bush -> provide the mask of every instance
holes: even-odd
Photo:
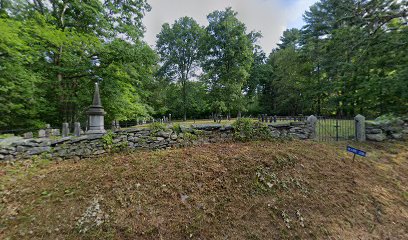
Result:
[[[267,140],[272,138],[270,129],[267,125],[259,122],[255,122],[248,118],[240,118],[233,123],[234,131],[234,138],[237,140],[241,141],[260,140]]]
[[[385,114],[387,115],[383,115],[375,119],[375,122],[381,124],[391,124],[391,125],[395,124],[399,124],[403,123],[402,117],[398,117],[393,114]]]
[[[166,130],[166,124],[158,122],[154,122],[150,124],[149,123],[148,127],[151,131],[154,134],[158,133],[158,132]]]
[[[181,133],[181,127],[180,123],[175,123],[174,125],[173,123],[172,129],[174,132],[178,134]]]

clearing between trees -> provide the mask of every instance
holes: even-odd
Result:
[[[405,142],[377,143],[353,143],[353,145],[368,151],[368,158],[358,158],[352,163],[352,156],[345,151],[346,143],[319,143],[311,141],[277,141],[273,142],[224,143],[160,151],[152,151],[115,154],[89,160],[56,162],[45,160],[17,162],[13,165],[2,165],[0,172],[0,239],[329,239],[408,239],[408,146]]]

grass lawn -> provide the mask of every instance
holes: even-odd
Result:
[[[200,119],[198,120],[189,120],[185,121],[179,120],[173,121],[172,124],[179,124],[187,127],[192,125],[209,124],[218,124],[220,123],[216,123],[212,120],[208,119]],[[236,120],[235,117],[234,119],[228,120],[222,120],[220,124],[225,125],[229,125],[233,124]],[[289,123],[294,121],[292,120],[279,120],[275,123],[267,123],[270,124],[276,124]],[[145,124],[143,125],[134,126],[132,127],[137,127],[144,128],[149,126],[149,124]],[[254,118],[253,121],[257,121],[259,120]]]
[[[407,219],[408,213],[408,144],[398,142],[377,144],[357,143],[352,145],[368,152],[368,158],[356,158],[355,162],[351,161],[352,156],[345,151],[347,143],[320,143],[312,141],[278,141],[274,142],[229,143],[196,146],[180,149],[114,154],[88,160],[55,162],[44,160],[17,162],[13,165],[0,165],[0,239],[388,239],[408,239]]]

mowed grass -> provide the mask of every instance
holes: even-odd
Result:
[[[222,120],[221,123],[215,122],[213,120],[209,119],[188,120],[187,121],[177,120],[172,122],[171,124],[179,124],[184,126],[189,127],[192,125],[198,125],[215,124],[228,125],[232,125],[236,120],[237,119],[233,118],[229,120]],[[294,120],[277,120],[276,124],[275,122],[269,123],[271,122],[266,123],[265,121],[265,124],[271,124],[269,125],[289,123],[294,122]],[[145,124],[141,125],[134,126],[132,127],[144,128],[149,127],[149,124]],[[258,122],[258,119],[252,118],[251,120],[255,122]]]
[[[0,239],[408,239],[408,174],[408,147],[407,143],[361,144],[352,145],[368,152],[368,158],[357,158],[355,162],[351,161],[352,156],[345,151],[346,143],[319,143],[311,141],[228,143],[208,145],[161,151],[140,152],[115,154],[76,162],[69,160],[58,163],[44,160],[17,162],[13,165],[2,165],[0,172]]]

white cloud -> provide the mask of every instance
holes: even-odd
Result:
[[[318,0],[292,0],[288,1],[282,0],[193,0],[150,0],[149,3],[152,7],[152,11],[147,14],[144,19],[144,23],[146,27],[145,40],[149,45],[154,46],[156,39],[156,35],[160,32],[162,24],[166,22],[172,23],[177,19],[184,16],[189,16],[194,18],[200,25],[207,25],[207,21],[206,16],[214,10],[222,10],[229,6],[238,12],[238,18],[245,23],[249,31],[254,30],[262,32],[263,37],[259,43],[263,48],[265,52],[269,53],[277,44],[282,33],[286,28],[293,27],[301,27],[302,23],[302,14],[314,3]]]

